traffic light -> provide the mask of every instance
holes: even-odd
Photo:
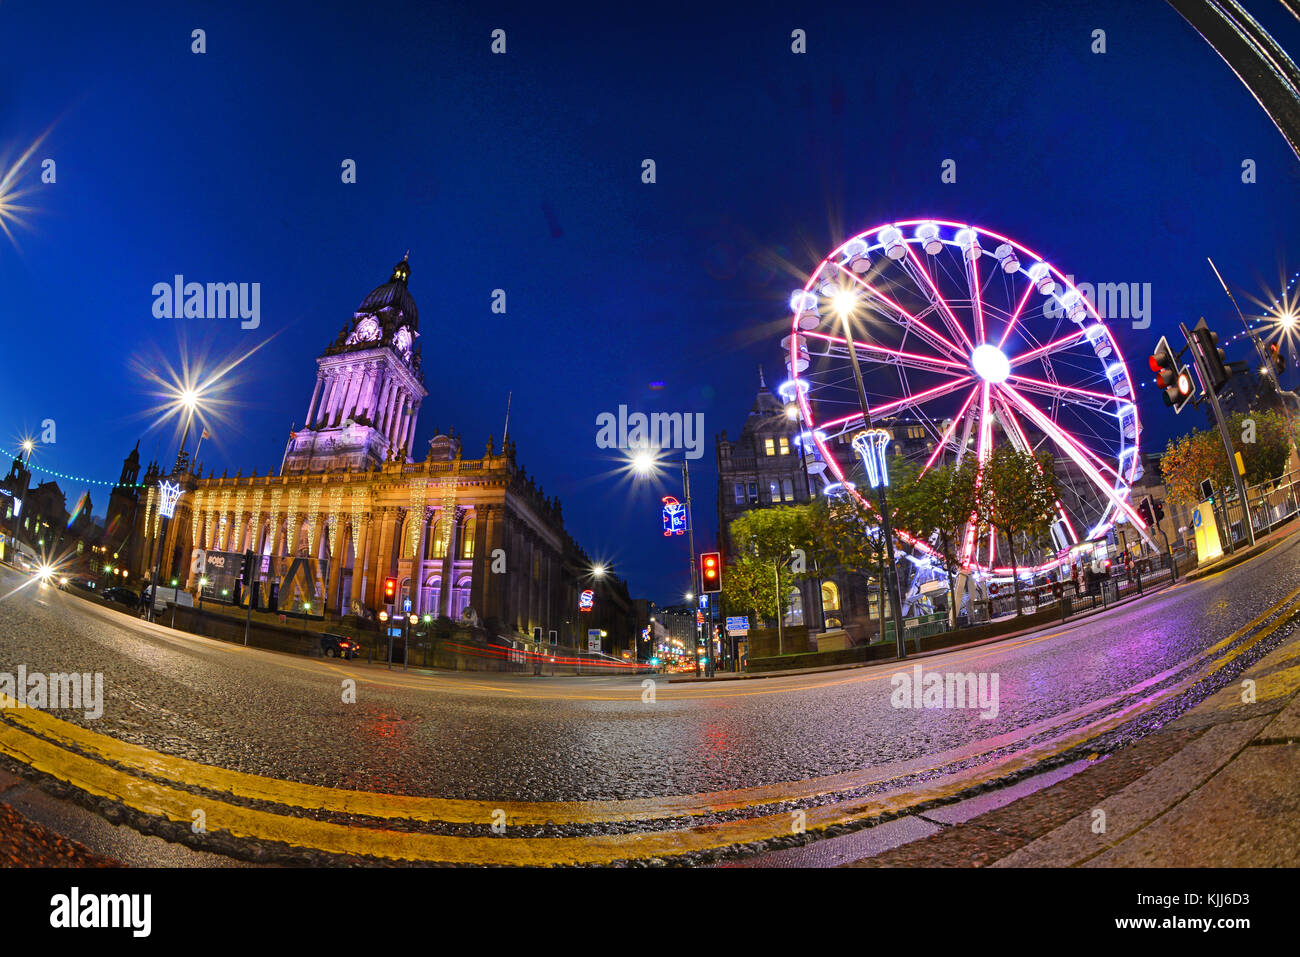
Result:
[[[256,556],[252,550],[247,550],[244,554],[242,568],[239,577],[246,583],[253,581]]]
[[[1218,334],[1210,330],[1205,320],[1201,318],[1197,325],[1192,331],[1192,336],[1198,340],[1205,361],[1206,371],[1210,381],[1205,384],[1206,388],[1217,393],[1233,374],[1228,367],[1224,350],[1218,346]]]
[[[389,577],[384,580],[383,591],[385,603],[394,603],[397,590],[397,578]]]
[[[1280,376],[1286,370],[1286,359],[1284,355],[1281,351],[1278,343],[1269,343],[1266,347],[1266,354],[1268,359],[1272,366],[1275,373]]]
[[[1155,524],[1157,524],[1163,520],[1165,516],[1164,508],[1162,503],[1154,500],[1151,500],[1154,512]]]
[[[716,552],[704,553],[700,556],[700,576],[702,593],[717,593],[721,591],[721,562],[720,553]]]
[[[1155,375],[1155,383],[1162,393],[1165,404],[1173,408],[1176,414],[1180,413],[1187,402],[1191,400],[1194,389],[1191,375],[1186,365],[1179,367],[1177,358],[1166,338],[1162,336],[1157,344],[1155,352],[1149,359],[1149,367]]]
[[[1144,523],[1150,527],[1153,523],[1153,516],[1152,512],[1151,501],[1149,497],[1144,497],[1138,505],[1137,511]]]

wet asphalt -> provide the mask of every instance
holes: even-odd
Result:
[[[33,586],[7,567],[0,572],[0,672],[101,672],[104,676],[104,713],[94,721],[75,711],[56,711],[57,717],[154,750],[249,773],[336,787],[451,798],[524,801],[617,799],[726,790],[872,768],[923,779],[964,764],[960,749],[1018,748],[1039,738],[1022,730],[1092,701],[1128,692],[1133,700],[1155,690],[1136,686],[1200,653],[1300,585],[1300,537],[1240,566],[1202,581],[1178,585],[1111,613],[1038,632],[1043,640],[1019,639],[921,659],[924,670],[973,672],[999,676],[997,716],[970,709],[899,709],[890,702],[897,665],[750,681],[684,685],[658,681],[650,701],[642,677],[552,677],[408,671],[252,650],[143,625],[130,614],[101,607],[54,588]],[[1168,704],[1098,745],[1115,748],[1169,722],[1281,640],[1289,625],[1212,682]],[[348,678],[356,680],[356,703],[343,701]]]

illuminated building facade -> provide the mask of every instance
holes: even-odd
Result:
[[[404,257],[386,283],[371,292],[320,357],[304,426],[289,437],[279,475],[201,475],[181,458],[177,476],[186,488],[169,523],[159,518],[158,469],[149,469],[140,512],[144,541],[165,532],[159,580],[179,575],[189,588],[219,602],[231,591],[246,549],[261,557],[255,573],[261,606],[275,582],[280,610],[372,617],[382,610],[481,623],[490,633],[531,638],[534,627],[573,646],[594,626],[608,631],[605,647],[629,646],[635,615],[625,584],[610,573],[593,582],[592,562],[564,529],[561,508],[518,464],[512,439],[498,449],[490,436],[480,457],[467,458],[455,433],[434,435],[420,461],[410,455],[425,390],[420,361],[418,311],[407,286],[410,266]],[[579,594],[589,588],[596,592],[593,610],[579,612]],[[385,602],[382,588],[387,577],[399,581],[395,602]]]

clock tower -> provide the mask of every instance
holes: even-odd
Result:
[[[352,318],[318,360],[317,380],[303,428],[292,434],[281,467],[282,474],[298,474],[347,469],[365,470],[395,458],[408,462],[421,400],[425,397],[418,339],[418,309],[408,289],[409,252],[393,269],[390,279],[367,295]]]

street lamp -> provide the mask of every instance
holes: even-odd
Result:
[[[881,482],[876,487],[884,561],[884,579],[880,584],[887,589],[892,607],[892,615],[895,628],[897,654],[900,659],[907,657],[903,629],[901,598],[896,567],[894,561],[894,538],[886,494],[887,482]],[[836,292],[832,300],[835,310],[839,316],[858,394],[864,430],[873,431],[871,415],[855,344],[852,338],[851,320],[858,306],[858,298],[851,288],[844,287]]]
[[[683,456],[681,467],[683,494],[685,500],[689,555],[688,560],[690,568],[692,592],[698,589],[697,580],[696,556],[693,539],[693,520],[689,473],[689,459]],[[637,474],[644,476],[652,475],[660,464],[652,449],[644,447],[634,451],[632,455],[632,467]],[[696,616],[696,639],[698,644],[700,624]],[[698,658],[696,658],[696,674],[699,675]]]

